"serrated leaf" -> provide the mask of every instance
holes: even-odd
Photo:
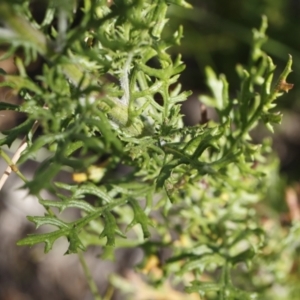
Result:
[[[201,100],[206,101],[210,100],[209,101],[211,105],[209,105],[219,110],[225,109],[226,103],[225,104],[226,99],[223,99],[223,95],[224,95],[223,91],[224,87],[224,83],[222,78],[220,79],[218,78],[212,68],[206,66],[205,71],[207,79],[207,84],[212,92],[214,97],[209,99],[208,97],[207,97]]]
[[[9,130],[1,132],[5,135],[7,135],[6,137],[0,140],[0,146],[3,145],[7,145],[9,148],[11,145],[20,135],[28,133],[32,127],[34,123],[34,121],[27,119],[26,121],[17,126]]]
[[[149,218],[142,209],[139,205],[137,201],[134,199],[130,199],[130,201],[129,202],[133,209],[134,215],[134,217],[132,221],[127,227],[126,231],[133,227],[135,225],[140,223],[143,233],[145,239],[150,237],[150,232],[148,229],[148,225],[154,227],[154,225]]]
[[[76,198],[78,199],[82,198],[86,195],[92,195],[96,196],[101,199],[105,201],[103,202],[110,203],[114,201],[107,193],[106,193],[104,189],[92,183],[86,183],[79,185],[72,185],[59,182],[55,182],[55,185],[60,188],[70,191],[73,193],[72,198]]]
[[[175,159],[173,160],[167,164],[164,165],[161,170],[157,178],[156,183],[157,188],[161,188],[164,186],[165,182],[170,176],[174,168],[182,163],[182,160],[180,159]]]
[[[74,198],[80,197],[82,195],[87,195],[85,194],[94,195],[103,200],[107,203],[113,202],[113,200],[104,190],[92,183],[85,183],[76,189],[75,193],[73,195]]]
[[[41,217],[39,216],[34,217],[28,216],[27,219],[32,222],[35,223],[36,227],[37,228],[38,228],[43,225],[52,225],[57,227],[60,229],[65,228],[69,228],[70,226],[66,223],[61,220],[57,219],[56,217],[48,216]]]
[[[183,274],[187,272],[187,271],[198,270],[202,272],[208,267],[206,266],[213,265],[220,266],[224,265],[225,261],[225,259],[220,255],[216,253],[211,254],[207,253],[202,255],[201,255],[197,258],[191,260],[184,264],[179,274]]]
[[[106,246],[110,247],[114,247],[115,245],[115,234],[117,234],[124,238],[126,238],[126,236],[120,231],[118,227],[114,216],[109,211],[105,210],[102,215],[104,218],[104,228],[99,237],[99,238],[103,238],[106,237],[107,239],[107,241]]]
[[[70,231],[67,237],[69,242],[69,246],[67,252],[64,254],[68,254],[77,253],[79,249],[80,250],[84,251],[86,250],[83,244],[79,238],[78,235],[77,230],[76,232],[75,228],[71,230]]]
[[[185,101],[192,93],[191,91],[185,91],[176,96],[171,97],[170,99],[170,103],[176,103]]]
[[[105,206],[97,209],[93,212],[86,216],[80,219],[75,222],[68,224],[63,222],[55,221],[51,218],[46,217],[46,222],[43,222],[42,217],[35,217],[38,219],[34,219],[40,224],[43,223],[42,226],[48,222],[54,223],[50,225],[61,226],[68,226],[68,228],[63,228],[59,230],[52,232],[44,234],[33,234],[17,242],[17,245],[27,245],[32,246],[39,243],[45,243],[45,253],[49,252],[52,248],[53,244],[55,240],[62,236],[66,236],[70,242],[70,245],[67,253],[75,253],[80,249],[84,250],[83,245],[78,236],[77,231],[81,230],[85,226],[93,220],[98,218],[105,210],[112,210],[115,206],[119,206],[126,203],[126,201],[122,199],[123,200],[115,201]]]
[[[96,124],[99,129],[99,130],[103,136],[105,141],[108,145],[108,146],[112,145],[117,151],[121,151],[122,149],[122,144],[115,134],[112,130],[111,126],[107,118],[104,113],[99,110],[98,109],[97,114],[99,118],[98,123],[96,121]]]
[[[261,117],[263,121],[265,124],[269,123],[280,124],[282,120],[282,114],[280,113],[265,113],[261,115]]]
[[[17,242],[17,246],[22,246],[27,245],[31,247],[32,246],[39,243],[45,243],[45,245],[44,252],[47,253],[52,249],[53,245],[54,242],[59,238],[63,236],[65,236],[69,233],[69,229],[68,228],[64,228],[53,232],[42,234],[32,234],[25,238]]]
[[[77,208],[83,211],[90,213],[95,211],[95,208],[87,202],[82,200],[70,200],[60,201],[44,200],[40,200],[39,203],[46,207],[54,207],[58,208],[60,212],[63,212],[65,209],[70,208]]]
[[[122,199],[118,199],[102,207],[98,208],[93,212],[80,219],[74,223],[75,226],[79,229],[80,229],[87,225],[88,223],[102,215],[103,211],[107,210],[111,210],[115,207],[123,205],[127,203],[127,200]]]
[[[224,133],[224,127],[220,126],[212,129],[207,129],[204,133],[204,134],[194,138],[190,140],[184,148],[183,151],[190,154],[192,159],[198,159],[202,154],[208,147],[213,147],[217,148],[214,143],[221,138]]]

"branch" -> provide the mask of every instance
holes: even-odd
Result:
[[[27,147],[28,146],[27,139],[28,138],[24,137],[17,150],[11,159],[7,156],[1,151],[1,155],[6,161],[9,165],[0,179],[0,190],[1,190],[12,171],[13,171],[25,182],[27,181],[23,174],[19,171],[16,165],[22,153]],[[35,121],[30,131],[31,134],[33,135],[37,129],[39,125],[39,121]]]

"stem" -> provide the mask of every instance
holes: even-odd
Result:
[[[111,285],[109,285],[107,289],[106,293],[103,300],[111,300],[113,296],[114,292],[114,287]]]
[[[0,179],[0,190],[1,190],[12,171],[14,171],[24,182],[28,182],[24,175],[20,172],[16,165],[22,153],[27,147],[28,146],[27,139],[28,138],[24,137],[17,150],[13,156],[11,160],[2,149],[1,151],[0,149],[0,154],[7,163],[9,165]],[[39,121],[35,121],[30,131],[30,132],[33,136],[34,133],[37,129],[39,125]]]
[[[220,292],[220,300],[224,300],[226,299],[225,288],[232,285],[231,279],[230,276],[230,267],[227,261],[226,261],[222,269],[221,277],[222,289]]]
[[[86,278],[91,292],[95,300],[102,300],[102,298],[99,293],[95,282],[92,276],[84,258],[84,255],[79,250],[78,255],[79,259],[84,272]]]

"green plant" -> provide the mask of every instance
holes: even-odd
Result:
[[[275,109],[277,96],[293,87],[285,81],[291,71],[292,59],[290,55],[285,69],[274,83],[273,78],[275,67],[271,59],[261,50],[267,25],[265,17],[260,29],[253,32],[253,45],[248,66],[236,68],[242,84],[236,98],[230,95],[225,75],[217,77],[210,67],[206,69],[207,81],[213,96],[201,96],[199,100],[215,109],[218,115],[218,122],[209,121],[192,127],[183,127],[180,105],[191,92],[182,92],[178,79],[184,67],[180,57],[171,58],[166,49],[180,42],[183,32],[181,27],[171,37],[162,35],[169,4],[190,7],[184,0],[122,1],[84,1],[80,4],[75,1],[48,2],[44,19],[40,24],[35,21],[29,9],[30,1],[1,1],[0,16],[6,27],[1,29],[1,41],[9,47],[4,58],[14,54],[19,75],[9,75],[2,72],[3,81],[0,86],[8,86],[21,95],[24,101],[19,107],[1,101],[0,109],[21,111],[27,114],[26,121],[5,133],[0,144],[9,146],[21,135],[27,136],[16,156],[12,160],[1,147],[0,154],[10,167],[7,172],[15,171],[24,182],[24,186],[45,208],[45,216],[28,216],[36,226],[51,225],[56,229],[48,233],[30,235],[19,241],[18,245],[33,245],[45,242],[45,253],[49,252],[57,238],[66,237],[70,243],[66,254],[78,253],[96,299],[100,298],[86,268],[82,252],[91,245],[98,245],[103,248],[102,260],[113,258],[115,247],[141,247],[145,253],[144,267],[153,283],[158,284],[173,276],[174,283],[183,282],[187,292],[194,292],[209,299],[255,299],[259,289],[263,295],[268,288],[255,281],[256,275],[241,268],[244,263],[259,269],[256,260],[263,256],[267,236],[254,205],[264,199],[271,182],[271,174],[276,171],[276,162],[269,159],[270,144],[267,140],[260,145],[254,145],[249,132],[261,122],[272,131],[272,124],[280,122],[281,116]],[[23,176],[16,165],[33,158],[42,147],[48,149],[48,157],[42,162],[33,179],[29,180]],[[162,271],[157,274],[158,264],[151,268],[149,262],[163,248],[171,249],[172,255],[161,267]],[[31,79],[26,72],[26,66],[36,59],[38,55],[44,57],[41,74]],[[72,222],[65,222],[55,210],[61,211],[76,207],[82,215]],[[74,183],[58,182],[53,179],[62,169],[73,173]],[[129,167],[128,174],[120,176],[113,171],[119,164]],[[232,282],[236,271],[246,278],[247,285]],[[43,199],[40,193],[43,189],[56,196],[56,200]],[[74,10],[84,12],[78,24],[74,20]],[[39,126],[41,133],[35,138],[34,133]],[[21,47],[24,59],[17,52]]]

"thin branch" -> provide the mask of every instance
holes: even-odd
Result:
[[[21,174],[16,165],[22,153],[27,147],[28,146],[27,137],[24,137],[17,150],[10,161],[9,160],[9,165],[6,169],[4,173],[0,179],[0,190],[1,190],[12,171],[16,172],[23,181],[26,181],[26,178]],[[39,125],[39,122],[36,120],[33,125],[30,131],[31,135],[33,135],[37,129]]]
[[[81,264],[86,278],[91,292],[95,300],[102,300],[102,298],[99,293],[95,282],[93,278],[87,265],[83,255],[79,250],[78,255],[79,259]]]

